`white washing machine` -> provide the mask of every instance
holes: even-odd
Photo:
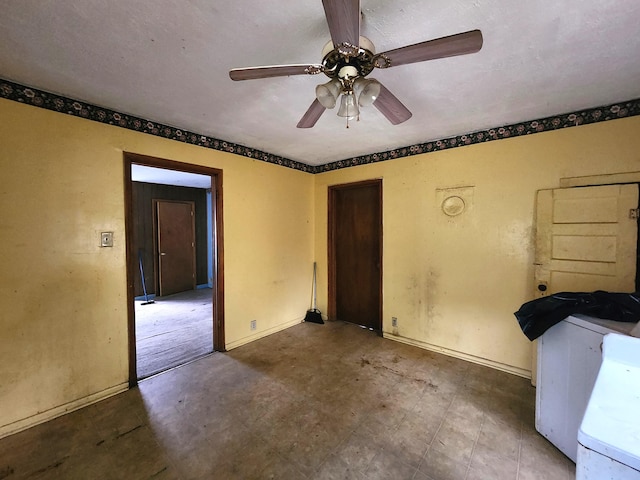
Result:
[[[545,332],[538,340],[538,344],[535,427],[537,431],[545,437],[575,463],[577,459],[578,442],[577,441],[578,431],[602,362],[601,347],[604,335],[614,332],[630,335],[636,324],[595,318],[584,315],[576,314],[568,317]]]
[[[578,452],[576,475],[576,480],[640,480],[640,339],[617,334],[608,334],[604,336],[603,349],[603,360],[578,433]]]

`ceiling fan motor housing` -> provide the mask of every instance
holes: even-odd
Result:
[[[322,64],[324,73],[330,78],[338,78],[341,82],[346,90],[351,90],[355,79],[361,77],[365,77],[376,67],[376,61],[375,48],[372,42],[365,37],[360,36],[360,46],[343,43],[335,47],[332,42],[328,42],[322,50],[323,58]]]

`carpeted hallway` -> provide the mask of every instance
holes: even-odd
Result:
[[[0,479],[222,479],[268,479],[509,480],[568,480],[574,477],[574,465],[534,430],[534,390],[525,379],[385,339],[353,325],[333,321],[324,325],[304,323],[226,353],[216,353],[140,382],[140,387],[0,441]]]

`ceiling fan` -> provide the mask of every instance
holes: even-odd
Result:
[[[395,126],[409,119],[413,115],[392,93],[376,80],[365,78],[376,68],[388,68],[406,64],[473,53],[481,49],[484,40],[479,29],[406,46],[376,54],[374,46],[370,40],[360,35],[360,0],[322,0],[331,38],[322,51],[322,64],[298,64],[230,69],[229,77],[236,81],[294,75],[314,75],[323,73],[330,78],[329,82],[316,86],[316,98],[297,125],[298,128],[312,128],[326,109],[334,108],[340,95],[340,105],[337,114],[348,121],[359,117],[359,107],[373,105]]]

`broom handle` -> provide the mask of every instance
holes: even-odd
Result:
[[[139,266],[143,291],[145,299],[145,302],[148,302],[148,297],[147,293],[145,280],[143,267],[142,250],[143,249],[139,249],[138,252]]]
[[[315,311],[316,307],[317,296],[316,277],[316,262],[314,262],[313,282],[313,308]]]

